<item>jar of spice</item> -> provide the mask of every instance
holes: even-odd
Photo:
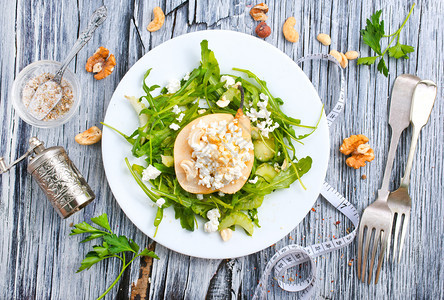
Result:
[[[37,127],[48,128],[56,127],[65,123],[72,117],[79,107],[81,96],[81,91],[79,82],[74,73],[67,69],[64,74],[61,85],[62,91],[62,98],[58,103],[49,113],[46,117],[41,120],[35,119],[30,112],[29,104],[36,91],[39,86],[53,77],[55,73],[60,67],[61,63],[54,61],[44,60],[35,62],[27,66],[18,75],[13,84],[10,98],[15,109],[22,120],[29,124]]]

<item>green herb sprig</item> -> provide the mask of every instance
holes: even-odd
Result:
[[[387,77],[388,75],[388,70],[383,56],[388,52],[389,57],[392,57],[397,59],[402,58],[409,59],[408,53],[414,52],[414,47],[407,45],[401,44],[399,40],[401,31],[405,25],[411,14],[416,4],[413,4],[406,18],[398,30],[391,34],[386,36],[384,29],[384,21],[379,19],[383,10],[379,10],[366,21],[366,27],[360,32],[363,38],[363,42],[376,52],[376,56],[358,58],[357,65],[372,65],[380,58],[379,62],[376,69]],[[382,52],[381,39],[385,37],[392,37],[386,49]],[[390,47],[394,40],[396,39],[396,43],[394,46]]]
[[[80,242],[84,243],[95,239],[102,238],[102,244],[93,246],[93,251],[88,252],[86,256],[81,263],[81,265],[77,271],[77,273],[89,268],[93,265],[107,258],[119,258],[122,262],[122,269],[118,276],[115,280],[108,288],[97,300],[102,299],[117,283],[127,267],[138,257],[147,256],[157,259],[160,259],[154,252],[149,250],[146,248],[139,252],[140,248],[132,239],[129,239],[125,236],[118,236],[112,232],[109,223],[108,218],[106,213],[91,219],[91,221],[95,224],[102,228],[100,229],[92,226],[86,222],[83,222],[75,225],[70,234],[71,235],[84,234],[90,234]],[[135,256],[131,260],[127,261],[126,251]]]

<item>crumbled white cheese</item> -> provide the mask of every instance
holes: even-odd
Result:
[[[249,152],[254,149],[252,142],[243,138],[242,133],[242,128],[240,127],[237,118],[230,123],[225,120],[218,122],[212,122],[208,124],[201,121],[192,127],[192,131],[188,141],[190,146],[193,150],[192,155],[195,167],[197,168],[199,180],[197,184],[216,190],[238,179],[242,178],[246,179],[242,173],[242,170],[247,167],[246,163],[251,160],[252,156]]]
[[[207,213],[207,218],[210,220],[216,220],[221,217],[219,209],[215,208],[210,210]]]
[[[218,230],[219,222],[216,220],[210,220],[204,224],[204,231],[208,233],[215,232]]]
[[[142,180],[147,181],[154,179],[155,179],[162,173],[158,169],[151,165],[150,165],[145,169],[143,170],[142,175]]]
[[[262,93],[259,95],[259,96],[261,100],[268,102],[268,96]]]
[[[219,191],[218,194],[220,197],[224,197],[225,195],[225,193]]]
[[[165,205],[165,200],[164,198],[159,198],[156,202],[156,204],[160,209],[164,203]]]
[[[198,109],[198,114],[204,114],[206,111],[206,109],[200,109],[199,111]]]
[[[187,72],[183,78],[183,80],[187,81],[190,77],[190,72]]]
[[[257,104],[259,111],[254,108],[249,108],[251,109],[245,113],[250,119],[251,123],[256,123],[256,126],[260,131],[263,136],[267,138],[269,137],[269,133],[273,132],[280,125],[275,121],[273,125],[273,121],[271,118],[271,112],[267,110],[268,98],[269,97],[262,93],[260,95],[261,102],[260,100]]]
[[[179,122],[181,122],[183,119],[185,115],[184,113],[180,113],[178,117],[175,119]]]
[[[258,176],[255,176],[254,179],[249,180],[248,182],[252,184],[253,184],[257,183],[258,179]]]
[[[214,232],[218,230],[219,222],[219,220],[218,220],[221,216],[219,210],[216,208],[212,209],[207,212],[207,218],[210,220],[204,224],[204,231],[207,232]]]
[[[173,123],[168,127],[176,131],[180,129],[180,126],[178,124],[174,123]]]
[[[174,111],[172,112],[176,114],[176,115],[181,113],[182,112],[180,108],[179,109],[178,105],[176,105],[174,106],[172,111]]]
[[[181,86],[180,85],[180,80],[174,79],[172,81],[171,79],[166,87],[168,91],[168,93],[175,93],[179,90]]]
[[[203,194],[196,194],[198,200],[203,200]]]
[[[228,89],[230,87],[235,84],[235,80],[230,76],[226,75],[222,76],[221,75],[220,82],[225,82],[224,87]]]

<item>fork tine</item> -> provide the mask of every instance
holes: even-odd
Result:
[[[380,243],[380,231],[377,231],[376,229],[374,239],[373,238],[372,256],[370,264],[369,271],[368,284],[372,283],[371,282],[373,268],[377,250],[378,246]]]
[[[360,281],[361,275],[361,264],[362,252],[363,238],[364,230],[365,226],[361,225],[359,227],[359,234],[358,239],[359,237],[358,244],[358,278]]]
[[[368,228],[367,230],[365,242],[364,250],[363,267],[362,265],[361,281],[364,282],[365,282],[365,276],[366,264],[368,256],[368,251],[370,240],[373,230],[373,228]]]
[[[396,216],[396,221],[394,218],[393,222],[395,222],[392,227],[392,228],[395,227],[394,238],[393,246],[393,250],[392,254],[393,254],[392,262],[395,262],[396,254],[397,256],[398,237],[401,226],[401,221],[402,217],[403,216],[398,213],[393,214]],[[388,247],[388,256],[390,253],[390,247]]]
[[[398,259],[398,263],[399,263],[401,258],[403,247],[404,240],[407,230],[409,222],[410,212],[406,212],[404,217],[402,230],[401,233],[399,250]]]
[[[382,231],[381,234],[382,243],[381,244],[381,251],[378,259],[378,263],[376,275],[375,280],[375,284],[377,284],[379,279],[379,276],[383,260],[385,252],[386,252],[388,241],[388,237],[390,236],[391,232],[387,232]]]

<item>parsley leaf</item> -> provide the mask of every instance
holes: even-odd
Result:
[[[91,221],[97,225],[107,230],[108,231],[103,231],[84,222],[74,225],[74,229],[72,229],[70,235],[75,235],[83,233],[89,234],[81,243],[102,237],[103,239],[102,245],[96,245],[92,247],[93,251],[88,252],[84,259],[82,261],[77,273],[90,268],[95,264],[105,259],[113,257],[119,258],[123,264],[122,269],[115,281],[113,283],[98,299],[102,299],[118,281],[124,272],[124,271],[137,257],[148,256],[156,259],[160,259],[155,253],[147,249],[143,249],[139,254],[140,247],[133,240],[123,236],[118,236],[112,232],[106,212],[98,217],[91,218]],[[128,262],[126,260],[125,252],[130,252],[134,253],[134,257]]]
[[[384,26],[384,21],[380,19],[383,10],[379,10],[366,20],[366,27],[360,31],[364,43],[368,45],[378,56],[364,57],[359,58],[357,62],[358,65],[373,65],[380,57],[380,60],[377,65],[377,70],[385,76],[387,77],[389,72],[383,57],[387,51],[389,56],[397,59],[402,58],[408,59],[409,58],[407,54],[414,51],[414,47],[408,45],[404,45],[399,42],[400,33],[410,16],[415,6],[413,3],[408,15],[398,30],[394,33],[390,35],[385,35]],[[384,51],[382,51],[381,44],[381,39],[385,37],[393,37]],[[390,46],[396,38],[396,45],[391,47]]]
[[[371,20],[367,18],[365,29],[361,30],[361,34],[363,38],[364,43],[370,46],[378,55],[382,54],[381,50],[380,41],[385,34],[384,29],[384,21],[379,21],[382,11],[383,10],[378,10],[375,14],[371,16]]]
[[[156,259],[160,259],[159,258],[154,252],[149,250],[146,248],[141,252],[138,254],[141,256],[148,256]]]
[[[377,66],[377,70],[381,73],[383,73],[386,77],[388,76],[388,72],[389,72],[387,67],[383,58],[382,57]]]
[[[413,52],[414,51],[414,47],[402,44],[398,42],[395,46],[389,48],[388,51],[390,57],[393,57],[397,59],[402,58],[408,59],[410,57],[406,54]]]
[[[374,63],[375,63],[375,62],[378,57],[379,56],[375,56],[373,57],[364,57],[358,58],[357,64],[359,65],[363,64],[364,65],[370,65]]]
[[[110,235],[108,235],[103,237],[106,242],[108,243],[109,247],[109,251],[114,254],[120,253],[126,251],[135,252],[131,247],[127,238],[128,237],[122,236],[117,236],[114,234]]]
[[[103,214],[97,217],[91,218],[91,221],[96,224],[102,227],[103,228],[108,229],[106,230],[111,231],[107,216],[106,214]]]

